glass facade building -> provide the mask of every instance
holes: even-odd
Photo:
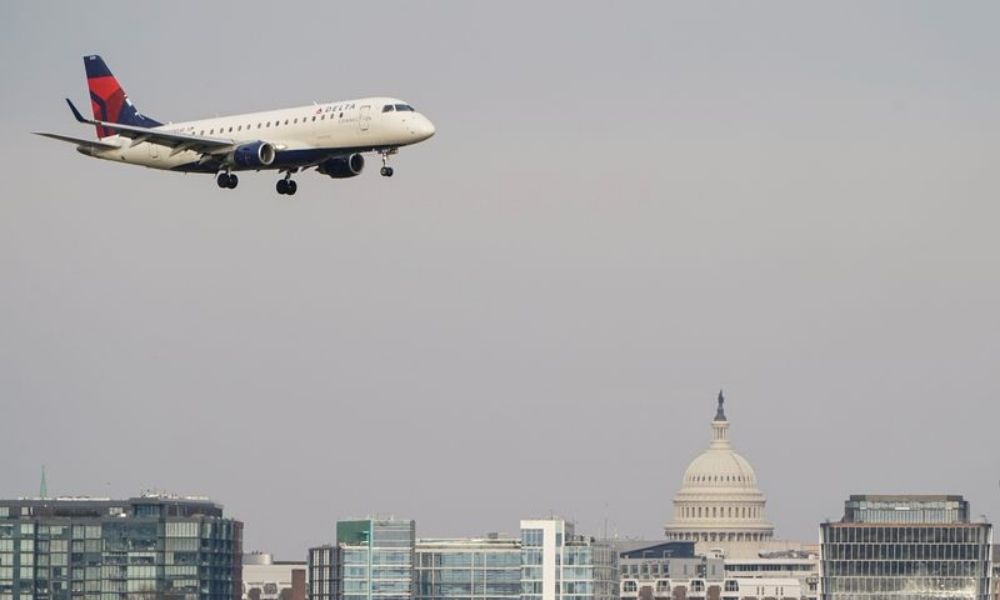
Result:
[[[618,556],[611,544],[575,534],[573,524],[560,519],[528,520],[521,522],[521,600],[612,600],[619,596],[618,576]]]
[[[434,539],[418,540],[416,547],[417,600],[519,600],[521,589],[521,546],[519,540],[494,537],[482,539]]]
[[[821,524],[821,597],[825,600],[919,600],[924,599],[953,600],[986,600],[990,597],[991,527],[989,523],[971,523],[968,518],[968,504],[959,496],[852,496],[846,503],[844,518],[840,522]]]
[[[335,546],[323,546],[309,549],[309,571],[311,575],[310,596],[313,600],[413,600],[415,584],[414,567],[415,523],[411,520],[375,519],[337,522],[337,542]]]
[[[241,589],[242,522],[223,517],[222,507],[205,499],[148,496],[126,500],[94,499],[38,499],[0,500],[0,600],[240,600]]]

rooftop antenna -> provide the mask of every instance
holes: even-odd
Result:
[[[603,540],[609,540],[608,533],[608,503],[606,500],[605,505],[604,523]]]
[[[44,463],[41,468],[41,477],[39,491],[39,497],[43,499],[48,497],[45,467]]]

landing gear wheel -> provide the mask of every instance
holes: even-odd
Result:
[[[284,195],[289,193],[289,181],[285,179],[280,179],[276,184],[276,190],[278,194]]]
[[[297,190],[297,183],[293,180],[288,180],[286,188],[287,189],[286,194],[289,195],[294,195]]]
[[[380,169],[380,174],[385,177],[392,177],[394,173],[394,171],[392,167],[385,166]]]
[[[234,174],[222,172],[217,175],[217,185],[221,188],[233,189],[237,187],[238,181],[238,177]]]

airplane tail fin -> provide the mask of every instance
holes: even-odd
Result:
[[[84,60],[94,119],[100,121],[143,127],[155,127],[163,124],[141,114],[129,100],[124,90],[100,56],[96,55],[84,56]],[[97,133],[99,139],[114,135],[115,132],[98,124]]]

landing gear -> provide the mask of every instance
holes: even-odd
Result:
[[[238,184],[238,177],[234,174],[226,172],[220,172],[217,176],[217,185],[221,188],[235,189]]]
[[[388,165],[388,157],[390,154],[394,154],[399,150],[393,149],[379,151],[380,153],[383,165],[380,170],[380,174],[384,177],[392,177],[394,173],[393,168]]]
[[[285,178],[279,180],[276,184],[276,191],[282,195],[294,195],[297,190],[297,185],[295,181],[290,179],[292,172],[288,172]]]

